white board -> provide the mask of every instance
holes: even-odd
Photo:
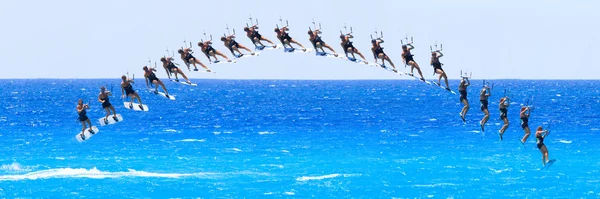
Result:
[[[299,48],[284,48],[284,52],[287,53],[308,53],[313,51],[313,49],[311,48],[306,48],[306,50]]]
[[[369,65],[369,63],[367,61],[355,58],[347,57],[346,58],[347,61],[359,64]]]
[[[197,84],[191,83],[191,84],[184,81],[171,79],[170,81],[186,85],[193,86],[197,86]],[[206,72],[204,71],[198,71],[201,72]]]
[[[344,59],[345,57],[338,54],[338,56],[336,56],[333,54],[329,53],[315,52],[315,56],[320,57],[326,57],[331,58]]]
[[[455,95],[456,95],[456,92],[455,92],[451,90],[445,89],[447,88],[439,84],[436,83],[438,82],[433,82],[432,80],[431,84],[440,88],[442,88],[442,89],[447,91]]]
[[[98,121],[101,126],[113,124],[123,121],[123,119],[121,115],[120,114],[116,114],[117,120],[114,119],[114,115],[112,114],[107,117],[109,118],[104,117],[99,118]],[[106,118],[106,120],[104,119]]]
[[[271,50],[284,48],[280,45],[276,45],[274,46],[264,46],[264,48],[262,47],[258,47],[260,46],[255,47],[256,52],[257,51],[264,50]]]
[[[96,126],[92,126],[92,129],[94,132],[94,134],[92,134],[87,127],[83,134],[83,138],[81,132],[78,133],[75,137],[77,141],[82,142],[91,138],[91,137],[99,132],[98,128]]]
[[[240,56],[235,56],[234,55],[235,59],[239,59],[252,57],[259,56],[260,54],[260,52],[258,51],[250,53],[247,54],[244,54]]]
[[[148,109],[147,105],[143,105],[143,110],[141,109],[140,108],[138,103],[124,102],[124,105],[126,109],[132,109],[136,111],[148,111]]]
[[[157,91],[154,89],[149,89],[149,93],[150,92],[157,95],[167,98],[171,100],[175,100],[175,99],[174,95],[170,95],[167,97],[166,93],[158,91]]]
[[[233,59],[229,61],[225,60],[215,61],[210,61],[211,64],[233,64],[237,62],[235,59]]]

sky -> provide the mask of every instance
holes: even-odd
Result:
[[[450,79],[458,79],[461,71],[468,71],[476,79],[598,79],[600,68],[593,58],[599,53],[600,13],[596,9],[600,7],[600,1],[514,0],[451,0],[386,1],[364,0],[324,1],[320,0],[260,1],[210,1],[178,0],[168,1],[146,0],[105,0],[101,1],[55,0],[51,1],[7,0],[0,8],[0,22],[3,26],[0,36],[0,54],[2,61],[0,79],[40,78],[117,78],[127,73],[142,77],[142,68],[151,59],[153,63],[166,53],[167,49],[173,50],[182,47],[184,40],[195,44],[204,38],[203,33],[212,34],[215,39],[213,46],[230,57],[229,52],[217,38],[226,32],[226,26],[236,30],[238,43],[248,46],[253,46],[241,29],[249,22],[249,16],[259,20],[260,34],[276,42],[274,29],[280,17],[289,21],[290,36],[306,46],[311,46],[306,32],[314,20],[322,25],[322,38],[338,52],[342,52],[339,35],[345,24],[354,28],[354,45],[372,62],[373,56],[370,50],[370,36],[375,30],[384,31],[384,50],[401,71],[408,71],[402,63],[400,41],[407,35],[414,38],[415,48],[412,52],[426,79],[435,79],[429,61],[430,55],[429,46],[438,43],[444,46],[443,66]],[[194,44],[195,55],[217,73],[185,72],[190,78],[229,79],[393,79],[404,78],[383,70],[350,62],[297,53],[288,54],[278,51],[264,51],[260,56],[238,60],[238,64],[210,64]],[[158,70],[158,78],[167,78],[165,70]],[[176,62],[184,65],[177,55]]]

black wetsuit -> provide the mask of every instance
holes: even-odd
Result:
[[[292,39],[287,32],[283,32],[282,39],[283,40],[287,40],[289,42],[293,41],[292,40]]]
[[[207,55],[210,54],[211,50],[213,53],[216,53],[216,50],[210,45],[208,45],[204,51]]]
[[[128,97],[130,94],[134,94],[135,92],[133,89],[131,84],[127,85],[129,86],[124,87],[125,92]]]
[[[524,129],[528,127],[528,117],[523,117],[519,118],[521,119],[521,127]]]
[[[507,118],[507,108],[505,107],[503,108],[501,108],[499,109],[501,113],[500,115],[500,119],[504,119]]]
[[[487,110],[488,109],[488,105],[489,103],[487,99],[483,100],[480,100],[481,106],[481,111]]]
[[[235,47],[238,48],[239,48],[239,44],[234,40],[232,38],[229,42],[228,47],[230,50],[233,50],[234,45]]]
[[[185,57],[186,62],[188,63],[192,63],[191,59],[195,59],[195,57],[190,53],[188,53]]]
[[[352,42],[351,41],[347,41],[343,46],[345,54],[346,53],[348,53],[348,48],[351,48],[351,51],[354,51],[355,49],[355,47],[354,47]]]
[[[434,75],[437,70],[438,69],[442,71],[445,71],[442,68],[442,64],[439,60],[438,58],[437,60],[432,63],[432,65],[434,69]],[[412,59],[412,56],[411,57]]]
[[[102,103],[102,108],[106,108],[112,106],[110,102],[109,103],[109,99],[107,95],[106,97],[107,98],[101,99],[105,101]]]
[[[78,120],[82,122],[87,121],[89,119],[86,114],[87,114],[85,108],[83,108],[81,112],[78,113],[79,117],[78,115]]]
[[[177,68],[179,68],[175,66],[174,63],[170,62],[167,66],[167,68],[169,72],[173,73],[173,70],[171,69]]]
[[[460,98],[460,102],[464,101],[462,100],[467,100],[468,102],[467,97],[467,93],[466,89],[464,90],[459,90]]]
[[[404,55],[403,56],[405,60],[406,64],[409,64],[410,61],[413,61],[414,62],[413,56],[408,50],[407,53]]]
[[[253,41],[254,43],[254,38],[258,38],[256,39],[261,40],[262,38],[262,36],[258,31],[254,30],[252,34],[252,38],[251,38]]]
[[[152,71],[149,71],[150,74],[147,76],[149,77],[147,77],[151,85],[152,84],[154,83],[152,82],[156,80],[158,82],[159,80],[156,76]]]
[[[377,59],[379,54],[381,53],[385,56],[386,55],[383,50],[383,47],[379,47],[381,46],[377,47],[374,51],[374,58]]]
[[[539,135],[536,135],[537,143],[537,148],[540,149],[541,149],[542,146],[545,146],[543,142],[544,140],[543,136],[541,135],[537,136]]]

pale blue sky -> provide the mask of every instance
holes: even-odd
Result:
[[[201,39],[203,30],[216,38],[226,32],[225,25],[236,29],[239,42],[247,46],[253,46],[242,30],[250,15],[260,20],[260,33],[275,42],[274,28],[280,16],[289,21],[291,37],[310,47],[306,32],[313,18],[323,25],[323,40],[342,53],[338,36],[345,22],[354,29],[354,44],[372,62],[369,36],[375,29],[384,31],[386,52],[401,70],[405,70],[401,60],[400,40],[407,34],[414,38],[416,49],[412,51],[426,78],[433,79],[432,68],[429,64],[429,48],[436,40],[444,45],[444,68],[452,79],[457,79],[461,69],[473,72],[473,78],[513,79],[596,79],[600,69],[595,59],[598,53],[600,29],[600,1],[564,1],[548,0],[518,1],[514,0],[492,1],[468,0],[363,1],[357,0],[335,1],[310,0],[298,1],[140,1],[108,0],[98,1],[58,0],[50,1],[7,0],[0,8],[0,21],[2,26],[0,55],[3,59],[1,78],[117,78],[128,71],[141,77],[143,67],[150,57],[157,62],[168,46],[171,50],[181,46],[184,39],[196,43]],[[339,60],[317,57],[312,54],[286,54],[276,51],[264,51],[261,56],[241,60],[235,65],[209,65],[217,74],[185,72],[192,78],[262,79],[389,79],[398,77],[383,70]],[[214,41],[216,48],[230,55],[220,41]],[[195,45],[195,55],[207,63],[206,59]],[[158,77],[167,77],[162,69]]]

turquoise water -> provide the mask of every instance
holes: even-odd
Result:
[[[99,79],[95,80],[0,80],[0,152],[0,197],[71,198],[170,198],[207,197],[212,198],[445,198],[600,198],[600,169],[598,137],[600,130],[600,81],[552,81],[496,80],[490,103],[491,118],[483,133],[477,124],[483,115],[479,109],[478,93],[482,82],[474,80],[469,90],[470,109],[465,125],[458,116],[462,107],[457,96],[435,87],[408,80],[386,81],[312,81],[196,80],[198,87],[167,82],[168,89],[177,99],[173,101],[147,92],[142,85],[135,85],[149,111],[139,112],[125,109],[117,95],[110,98],[124,122],[100,127],[96,120],[105,114],[96,100],[100,85],[119,87],[120,79]],[[534,110],[529,122],[531,128],[552,123],[552,132],[545,141],[551,159],[558,159],[549,169],[542,170],[541,154],[535,145],[535,138],[531,136],[523,149],[518,142],[523,135],[518,116],[520,104],[533,97]],[[92,102],[88,115],[101,132],[81,144],[73,138],[81,129],[75,109],[78,98]],[[500,127],[498,101],[505,89],[510,89],[513,102],[508,111],[511,124],[501,143],[496,133]]]

